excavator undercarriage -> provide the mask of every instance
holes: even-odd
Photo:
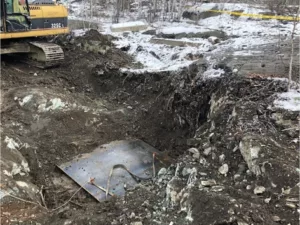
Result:
[[[20,42],[11,42],[7,44],[1,44],[1,54],[18,54],[19,56],[23,55],[22,60],[23,62],[28,63],[34,66],[44,69],[52,67],[59,66],[64,59],[64,53],[62,48],[58,45],[53,43],[45,42],[30,41],[26,42]]]

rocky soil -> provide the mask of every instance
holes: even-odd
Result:
[[[84,36],[75,38],[68,36],[55,40],[65,48],[66,60],[59,68],[41,70],[6,57],[1,60],[1,155],[1,224],[127,224],[134,225],[157,224],[167,225],[192,224],[214,225],[229,224],[297,224],[299,219],[298,204],[299,194],[298,113],[276,108],[273,103],[277,92],[287,91],[287,83],[283,80],[234,74],[229,67],[223,77],[205,80],[201,75],[205,68],[202,62],[194,64],[182,71],[138,74],[120,72],[119,67],[130,67],[132,59],[112,44],[112,37],[102,35],[92,30]],[[79,154],[92,151],[96,147],[109,141],[138,137],[174,159],[172,165],[160,169],[153,180],[137,184],[136,188],[127,191],[125,196],[112,199],[99,203],[58,170],[56,166]]]

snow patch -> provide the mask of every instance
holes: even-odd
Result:
[[[76,29],[72,30],[73,35],[76,37],[82,36],[90,29]]]
[[[7,177],[8,176],[12,177],[12,173],[8,172],[7,170],[3,170],[3,175],[4,173]]]
[[[192,214],[192,210],[191,207],[192,209],[191,205],[187,211],[187,213],[186,220],[190,222],[193,222],[194,218],[193,220]]]
[[[22,161],[21,164],[22,167],[23,165],[23,171],[27,173],[31,171],[30,170],[28,163],[24,161]]]
[[[290,90],[289,92],[281,93],[277,95],[279,97],[274,101],[274,105],[279,108],[282,108],[286,110],[293,111],[300,111],[300,93],[296,90]]]
[[[38,107],[38,111],[41,112],[46,112],[52,110],[58,110],[62,109],[67,105],[59,98],[54,98],[50,100],[51,105],[49,106],[48,107],[46,103],[44,103],[39,105]]]
[[[16,184],[20,187],[24,188],[25,187],[29,187],[27,183],[22,181],[16,181]]]
[[[12,167],[11,171],[3,170],[3,173],[8,176],[11,177],[12,177],[18,174],[22,176],[26,175],[26,173],[30,172],[30,169],[27,162],[23,161],[22,160],[21,165],[14,163],[12,163]]]
[[[119,28],[129,27],[142,26],[147,26],[147,24],[145,22],[141,21],[131,21],[133,22],[128,22],[116,24],[112,24],[111,27],[112,28],[114,29]]]
[[[22,168],[21,166],[15,163],[13,163],[12,168],[12,170],[10,172],[5,170],[4,173],[8,176],[12,177],[17,174],[24,175],[25,175],[25,174],[21,172]]]
[[[165,71],[173,71],[190,65],[195,61],[188,58],[188,54],[197,55],[202,55],[206,52],[210,50],[212,44],[207,40],[199,38],[191,40],[192,39],[178,39],[178,41],[184,41],[190,43],[195,43],[200,46],[187,46],[183,47],[177,46],[171,46],[163,44],[154,44],[150,42],[151,36],[149,35],[144,35],[140,33],[131,33],[126,37],[119,35],[119,39],[114,42],[118,48],[125,46],[130,46],[128,53],[134,57],[135,57],[136,61],[143,65],[143,69],[121,69],[124,71],[129,71],[137,73],[141,73],[146,71],[150,72]]]
[[[252,56],[257,55],[261,55],[264,53],[261,51],[254,51],[249,50],[245,51],[238,51],[233,53],[234,56]]]
[[[14,149],[15,150],[19,148],[20,146],[15,140],[6,136],[4,142],[7,143],[7,147],[10,149]]]
[[[0,191],[0,199],[5,198],[3,197],[7,196],[7,193],[1,190]]]
[[[215,78],[219,77],[224,74],[225,74],[225,71],[222,69],[214,69],[212,68],[207,70],[203,73],[203,77],[206,78]]]
[[[26,103],[30,102],[33,97],[33,95],[27,95],[29,96],[25,96],[22,100],[23,101],[19,101],[20,106],[24,106]]]
[[[55,110],[61,108],[63,108],[65,105],[60,98],[53,98],[55,99],[51,99],[50,101],[52,104],[52,106],[48,107],[47,106],[47,110]]]

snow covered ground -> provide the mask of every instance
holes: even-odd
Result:
[[[198,33],[216,30],[221,30],[226,33],[229,38],[217,44],[210,43],[207,39],[199,38],[183,38],[178,40],[187,41],[191,41],[199,44],[199,46],[174,47],[163,44],[154,44],[149,42],[153,35],[142,34],[142,32],[127,32],[126,34],[113,32],[110,29],[111,23],[108,22],[108,18],[102,19],[103,32],[119,38],[114,43],[119,47],[130,46],[128,53],[132,55],[137,61],[143,65],[143,69],[129,69],[133,72],[143,72],[146,70],[151,72],[158,71],[178,70],[191,64],[196,60],[194,57],[186,57],[189,55],[203,56],[211,65],[207,73],[211,73],[212,78],[222,74],[221,72],[212,70],[212,66],[217,63],[222,59],[222,55],[231,54],[235,56],[244,55],[260,54],[258,50],[254,51],[253,47],[271,43],[278,43],[283,40],[290,38],[293,25],[292,22],[286,23],[282,23],[276,20],[265,20],[251,19],[244,17],[234,17],[227,14],[224,14],[202,19],[197,22],[187,21],[178,22],[174,23],[161,21],[150,24],[148,29],[155,29],[157,34],[161,33],[168,34],[191,33]],[[269,11],[261,6],[242,4],[230,4],[232,3],[221,4],[209,3],[196,6],[189,7],[188,10],[201,12],[216,8],[220,10],[229,10],[227,11],[241,10],[249,14],[256,14]],[[134,16],[128,16],[120,19],[121,22],[125,22],[132,21]],[[296,35],[300,35],[300,24],[298,24],[298,29],[296,29]],[[80,4],[76,3],[77,10],[75,14],[80,10]],[[107,12],[110,16],[113,13]],[[119,28],[123,24],[118,24]]]
[[[144,65],[144,69],[132,70],[136,72],[153,71],[159,71],[176,70],[180,68],[185,67],[192,63],[193,61],[184,58],[190,53],[194,55],[200,55],[205,53],[210,49],[211,45],[206,39],[200,39],[194,40],[194,43],[199,43],[201,47],[193,47],[189,46],[185,47],[175,47],[169,46],[162,44],[156,44],[150,43],[151,35],[144,35],[140,33],[130,33],[127,37],[123,37],[120,35],[112,34],[119,37],[120,39],[116,41],[117,47],[122,47],[130,45],[128,53],[134,56],[136,60]],[[186,41],[191,41],[189,40],[183,39]]]
[[[217,10],[232,11],[238,11],[242,10],[244,14],[245,13],[250,14],[255,14],[264,12],[268,12],[269,10],[265,7],[261,5],[256,4],[252,4],[251,7],[249,4],[241,3],[207,3],[202,5],[196,4],[188,5],[185,7],[187,11],[192,12],[204,12],[210,10],[219,9]]]
[[[145,67],[143,70],[147,69],[148,71],[171,70],[178,69],[186,66],[194,62],[184,57],[189,53],[196,54],[202,54],[208,57],[212,64],[217,63],[219,59],[219,56],[225,53],[239,51],[233,54],[236,55],[250,55],[259,53],[251,50],[253,47],[270,43],[278,43],[281,37],[289,38],[292,28],[292,24],[280,25],[280,29],[278,28],[279,22],[275,20],[263,21],[245,21],[245,17],[238,20],[233,19],[230,15],[222,15],[209,18],[199,21],[198,25],[193,25],[186,23],[165,23],[161,22],[153,24],[152,26],[157,28],[157,33],[161,32],[165,34],[191,33],[206,32],[210,30],[224,30],[228,36],[236,36],[234,37],[215,45],[212,44],[206,39],[197,38],[189,39],[195,42],[200,43],[202,47],[172,47],[165,45],[156,45],[149,43],[151,36],[138,33],[130,33],[124,37],[122,34],[113,33],[106,29],[106,32],[120,38],[116,43],[119,47],[122,47],[130,44],[131,47],[129,53],[135,57],[137,61],[141,62]],[[144,51],[137,52],[136,50],[140,45]],[[159,59],[153,56],[150,52],[155,52]],[[174,55],[180,55],[177,59],[174,60]],[[297,34],[300,34],[299,29]],[[214,55],[217,57],[210,57]]]
[[[288,92],[278,94],[278,98],[274,101],[274,105],[279,108],[281,108],[292,111],[299,111],[300,113],[300,92],[298,92],[298,91],[293,89]]]

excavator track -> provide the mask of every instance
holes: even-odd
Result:
[[[64,53],[62,48],[58,45],[53,43],[45,42],[18,41],[11,41],[9,42],[1,43],[0,48],[1,46],[1,55],[6,54],[17,54],[21,61],[27,64],[40,68],[44,69],[52,67],[55,67],[60,65],[64,59]],[[22,56],[25,53],[27,57]]]
[[[47,68],[52,67],[59,66],[64,59],[64,53],[62,49],[59,45],[51,43],[45,42],[29,42],[30,46],[30,51],[29,58],[31,58],[32,59],[30,63],[37,67],[42,68]]]

